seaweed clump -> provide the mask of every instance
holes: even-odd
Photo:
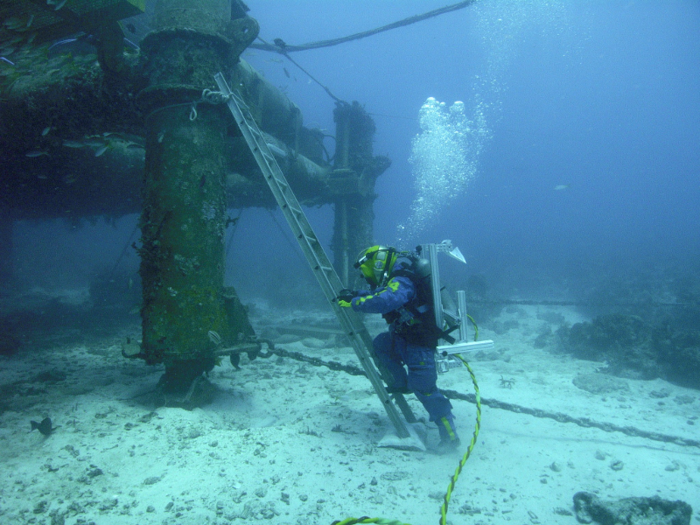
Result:
[[[576,323],[570,328],[562,327],[557,332],[560,338],[561,345],[565,351],[581,359],[608,362],[608,372],[618,376],[639,379],[652,379],[657,377],[657,357],[652,345],[652,331],[650,326],[638,316],[621,314],[600,315],[590,322]]]
[[[581,359],[607,362],[606,372],[619,377],[634,379],[651,379],[660,378],[693,388],[700,388],[700,331],[673,328],[670,324],[660,324],[653,326],[638,316],[621,314],[610,314],[596,317],[590,322],[577,323],[570,327],[562,326],[556,333],[560,350]]]
[[[683,386],[700,389],[700,330],[673,329],[669,324],[656,328],[653,332],[653,341],[654,347],[658,352],[658,359],[664,370],[666,379]]]

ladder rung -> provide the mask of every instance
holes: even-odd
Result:
[[[306,234],[302,232],[296,237],[299,239],[303,239],[307,241],[308,242],[314,242],[316,241],[315,237],[307,235]]]
[[[303,233],[298,237],[301,238],[303,237],[308,243],[314,244],[318,244],[319,243],[317,238],[314,236],[310,236]]]

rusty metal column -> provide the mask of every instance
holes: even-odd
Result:
[[[335,233],[339,238],[340,242],[339,251],[339,264],[337,269],[342,282],[346,287],[350,286],[349,280],[350,276],[349,265],[351,256],[348,252],[348,222],[347,218],[348,212],[348,203],[344,198],[339,198],[335,205],[335,221],[334,223]]]
[[[224,283],[225,178],[224,159],[226,148],[226,107],[199,103],[204,88],[213,88],[213,73],[220,70],[229,75],[240,53],[257,34],[257,24],[253,19],[231,22],[230,0],[158,0],[155,5],[154,20],[155,30],[144,39],[141,48],[146,56],[145,70],[148,86],[138,96],[146,117],[146,156],[143,195],[141,265],[140,272],[143,284],[142,328],[143,332],[142,353],[148,363],[165,363],[166,372],[160,382],[164,391],[178,394],[187,391],[198,376],[214,367],[216,361],[214,338],[208,332],[216,332],[224,343],[235,342],[237,335],[227,313]],[[245,46],[230,37],[238,28]]]
[[[343,284],[347,287],[351,287],[349,267],[349,258],[355,254],[349,254],[348,235],[348,195],[341,195],[336,198],[334,205],[334,230],[332,244],[334,266]],[[349,132],[350,123],[346,113],[339,111],[339,107],[344,107],[345,103],[339,103],[334,113],[336,124],[336,148],[334,166],[335,170],[351,171],[349,167],[349,145],[350,141]]]
[[[14,274],[13,270],[14,266],[13,261],[13,236],[14,224],[8,213],[0,209],[0,289],[11,284]]]
[[[351,277],[342,274],[343,268],[351,268],[354,257],[363,249],[374,243],[373,224],[374,217],[373,204],[376,197],[374,187],[376,179],[389,165],[388,159],[381,157],[374,157],[372,150],[373,137],[376,129],[373,120],[356,101],[351,104],[338,103],[334,112],[334,117],[336,124],[336,162],[334,168],[336,172],[343,171],[350,172],[356,180],[356,192],[341,195],[336,199],[334,230],[332,245],[335,265],[347,285],[352,287],[353,283],[346,280]]]

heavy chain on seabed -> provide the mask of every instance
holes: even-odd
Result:
[[[272,357],[272,355],[277,355],[281,357],[287,357],[299,361],[305,362],[319,367],[323,366],[336,371],[344,371],[350,375],[361,376],[366,376],[365,372],[359,367],[352,365],[346,365],[333,361],[325,361],[319,358],[311,357],[305,355],[299,352],[293,352],[278,348],[270,348],[266,354],[261,352],[258,356],[264,358]]]
[[[526,407],[493,399],[481,397],[481,404],[497,409],[507,410],[516,413],[528,414],[535,417],[552,419],[560,423],[572,423],[584,428],[597,428],[606,432],[619,432],[634,437],[638,437],[685,446],[700,447],[700,441],[654,432],[648,432],[629,426],[621,426],[610,423],[603,423],[594,421],[588,418],[577,418],[561,413]],[[365,376],[364,371],[357,366],[330,361],[325,361],[319,358],[307,356],[299,352],[293,352],[278,348],[271,348],[265,353],[260,353],[258,357],[269,358],[275,355],[288,358],[337,371],[342,371],[355,376]],[[476,402],[475,394],[464,394],[451,390],[440,390],[449,399],[458,399],[472,403]]]
[[[596,422],[588,418],[576,418],[566,414],[525,407],[492,399],[481,397],[481,403],[492,408],[508,410],[513,412],[526,414],[541,418],[549,418],[561,423],[572,423],[585,428],[596,428],[608,432],[620,432],[633,437],[640,437],[656,441],[673,443],[678,445],[700,447],[700,441],[654,432],[648,432],[629,426],[621,426],[609,423]],[[475,394],[463,394],[450,390],[440,390],[449,399],[458,399],[475,403]]]

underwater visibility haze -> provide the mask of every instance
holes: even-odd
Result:
[[[578,506],[594,508],[598,498],[659,497],[700,507],[697,421],[700,416],[700,75],[700,3],[695,0],[477,0],[463,8],[335,46],[285,53],[249,48],[240,56],[299,108],[306,128],[318,129],[327,157],[336,156],[336,99],[361,105],[374,122],[373,154],[392,161],[376,181],[371,213],[363,218],[373,229],[373,243],[405,250],[449,239],[465,256],[466,266],[446,257],[440,268],[443,283],[467,292],[468,308],[484,339],[494,339],[495,350],[474,355],[476,373],[485,383],[485,405],[497,398],[547,411],[530,427],[525,415],[491,411],[470,459],[456,489],[449,523],[541,522],[563,524],[576,522],[570,498],[582,490]],[[71,433],[75,440],[14,468],[15,486],[0,490],[0,511],[20,523],[181,523],[232,523],[252,521],[297,525],[384,511],[413,524],[437,522],[436,507],[450,503],[443,491],[457,460],[377,448],[384,415],[364,376],[334,380],[313,358],[358,363],[341,335],[302,338],[280,333],[280,326],[316,326],[327,336],[335,318],[280,209],[269,207],[226,208],[224,284],[233,287],[257,331],[292,352],[269,360],[217,361],[209,379],[224,386],[211,406],[182,414],[130,398],[158,379],[140,362],[110,377],[124,362],[116,343],[95,343],[97,337],[138,339],[141,254],[146,253],[137,214],[16,221],[2,254],[11,253],[11,278],[0,286],[3,295],[0,348],[6,366],[0,411],[12,414],[0,427],[0,438],[19,440],[10,423],[21,421],[31,438],[47,440],[15,453],[20,458]],[[247,12],[261,27],[255,44],[300,45],[354,34],[446,6],[441,0],[246,0]],[[12,369],[9,362],[34,344],[43,349],[73,345],[72,355],[90,354],[78,367],[90,383],[104,389],[94,407],[78,397],[70,415],[19,400],[37,391],[18,386],[42,359]],[[31,491],[32,478],[65,474],[80,447],[89,461],[60,482],[80,510],[35,494],[22,511],[18,489]],[[157,458],[141,473],[123,472],[108,446],[125,455],[116,432],[149,432],[125,454]],[[311,226],[329,255],[334,241],[334,205],[304,206]],[[133,48],[146,36],[155,2],[146,0],[146,13],[122,25]],[[473,398],[459,397],[456,419],[466,449],[474,419]],[[93,51],[86,35],[53,46],[47,58],[70,52],[71,61]],[[609,421],[616,428],[644,427],[649,431],[615,438],[585,427],[585,419]],[[462,369],[440,376],[438,387],[472,393],[470,376]],[[70,376],[52,356],[41,380],[44,394]],[[187,496],[178,471],[195,468],[199,487],[211,485],[217,493]],[[121,475],[131,490],[119,495],[103,474]],[[41,326],[43,340],[19,329],[33,322]],[[82,313],[90,305],[115,307],[114,313]],[[36,149],[23,162],[44,162],[48,153]],[[103,138],[94,157],[114,154]],[[292,365],[295,352],[310,352],[312,359]],[[30,316],[17,316],[22,300],[35,309]],[[386,326],[366,316],[372,335]],[[2,69],[17,58],[5,48]],[[679,506],[677,514],[691,523],[687,507]],[[28,299],[33,293],[46,299],[39,307]],[[220,334],[209,332],[213,345],[222,346]],[[226,471],[234,457],[238,476]],[[550,414],[575,414],[563,422]],[[361,287],[354,273],[348,287]]]
[[[464,9],[338,46],[292,54],[299,63],[341,99],[360,101],[376,122],[374,153],[389,156],[393,165],[377,180],[374,225],[376,241],[405,248],[449,238],[466,253],[470,273],[482,274],[493,286],[520,287],[545,280],[548,291],[590,285],[590,280],[637,275],[657,280],[666,271],[689,275],[696,271],[700,241],[697,235],[700,156],[700,96],[697,91],[700,44],[696,36],[700,13],[693,1],[649,2],[512,1],[477,2]],[[443,6],[438,2],[348,1],[249,2],[266,42],[278,37],[291,44],[328,39],[375,27]],[[229,279],[247,293],[261,292],[256,276],[309,274],[266,211],[245,210],[228,260]],[[76,235],[95,238],[74,249],[70,234],[45,251],[31,225],[16,230],[17,275],[30,281],[35,269],[60,281],[62,273],[72,273],[58,261],[79,267],[121,249],[113,233],[106,233],[104,248],[99,246],[104,227],[86,227]],[[306,126],[318,126],[333,135],[333,100],[300,70],[276,54],[253,50],[242,55],[300,106]],[[330,239],[330,208],[310,209],[313,225],[321,238]],[[126,241],[134,222],[125,218],[120,228]],[[255,265],[246,264],[251,248],[261,253]],[[36,261],[35,249],[56,255]],[[333,140],[326,139],[332,155]]]

